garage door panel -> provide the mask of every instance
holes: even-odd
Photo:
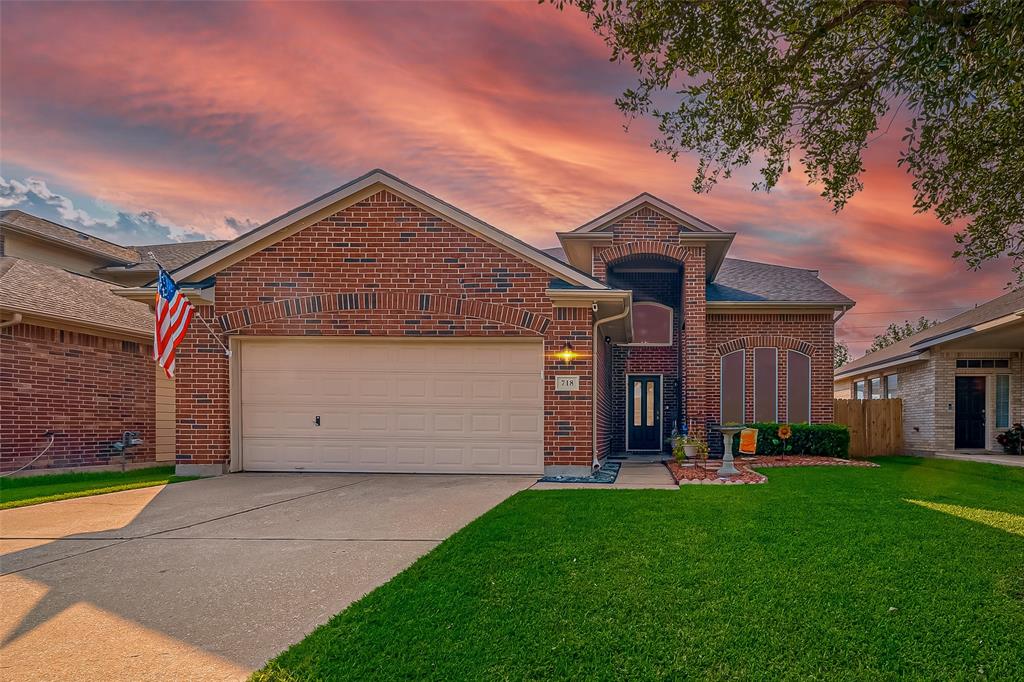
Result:
[[[493,342],[399,342],[377,339],[365,341],[323,340],[245,343],[241,353],[241,425],[243,468],[250,470],[277,470],[536,473],[542,469],[543,414],[542,351],[541,343]],[[314,418],[320,415],[320,427],[314,426]]]

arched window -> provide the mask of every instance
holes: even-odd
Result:
[[[664,346],[671,345],[672,341],[673,311],[669,306],[653,302],[635,302],[632,307],[633,327],[633,345]]]
[[[797,351],[789,350],[787,356],[787,398],[788,422],[793,423],[809,423],[811,415],[811,362],[810,357]]]
[[[745,350],[738,350],[722,356],[721,361],[720,421],[724,424],[745,422],[744,410],[745,402]]]
[[[759,347],[754,349],[754,422],[777,422],[778,416],[777,404],[778,400],[778,349],[773,347]]]

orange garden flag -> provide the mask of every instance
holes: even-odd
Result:
[[[747,428],[740,431],[740,443],[739,450],[741,454],[752,455],[756,454],[756,446],[758,433],[757,429]]]

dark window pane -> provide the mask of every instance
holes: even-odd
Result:
[[[723,424],[732,423],[742,423],[746,420],[744,416],[745,366],[745,352],[741,350],[723,356],[721,360],[721,414],[720,419]]]
[[[793,351],[788,351],[787,360],[787,391],[788,421],[792,423],[810,423],[810,387],[811,375],[810,358],[806,355]]]
[[[659,344],[670,344],[672,339],[672,310],[667,307],[652,303],[639,302],[633,304],[633,317],[634,343]]]
[[[1009,368],[1009,359],[1002,359],[1000,360],[996,360],[994,366],[998,368]]]
[[[854,399],[865,399],[865,382],[862,380],[854,382]]]
[[[777,361],[777,350],[773,348],[756,348],[754,352],[754,377],[755,383],[754,394],[754,418],[756,422],[777,422],[777,400],[778,394]]]
[[[882,399],[881,378],[876,378],[870,379],[870,395],[871,399]]]
[[[885,398],[896,398],[898,391],[898,376],[894,374],[885,377]]]

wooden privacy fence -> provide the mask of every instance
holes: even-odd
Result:
[[[903,449],[902,403],[901,399],[834,399],[834,422],[848,426],[851,436],[849,453],[851,457],[863,457],[901,454]]]

